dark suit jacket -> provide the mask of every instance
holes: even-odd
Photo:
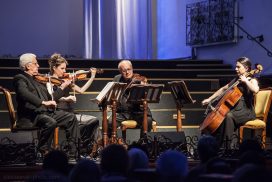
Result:
[[[125,117],[127,117],[130,115],[134,117],[137,116],[143,116],[143,109],[140,104],[134,103],[129,103],[127,102],[127,98],[129,93],[129,89],[127,89],[120,100],[120,104],[117,105],[117,113],[121,113],[127,116]],[[130,80],[126,81],[126,79],[125,81],[121,74],[117,75],[113,78],[114,83],[115,82],[118,82],[130,84]],[[152,114],[149,107],[148,108],[147,115],[150,119],[152,122]],[[137,80],[135,83],[139,83]]]
[[[49,112],[50,110],[46,108],[46,107],[42,105],[42,101],[46,101],[51,100],[51,97],[46,88],[45,84],[42,84],[33,79],[33,77],[24,72],[21,74],[19,74],[15,76],[13,82],[16,94],[17,106],[17,111],[18,121],[17,123],[19,127],[29,127],[34,126],[36,122],[35,119],[38,114]],[[58,89],[54,94],[53,96],[56,100],[62,97],[63,93],[61,89]]]
[[[125,92],[120,100],[120,104],[118,104],[117,108],[117,112],[119,113],[123,112],[121,113],[134,113],[143,112],[143,110],[140,106],[140,104],[132,103],[134,104],[130,103],[127,102],[127,98],[129,93],[129,89],[128,90],[127,88]],[[120,74],[116,75],[113,79],[114,82],[118,82],[125,83],[129,84],[131,81],[131,80],[126,81],[122,76],[123,75]],[[137,83],[136,81],[135,83]]]
[[[114,82],[125,82],[121,80],[124,80],[120,78],[122,78],[122,76],[123,75],[120,74],[116,75],[113,79]]]

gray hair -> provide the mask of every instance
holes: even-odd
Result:
[[[25,70],[25,68],[26,64],[31,63],[33,58],[36,58],[36,55],[31,53],[24,53],[26,54],[22,54],[19,59],[19,66],[21,70]]]
[[[131,66],[132,66],[132,64],[130,60],[124,60],[120,61],[118,65],[118,69],[120,70],[121,64],[127,63],[128,64]]]

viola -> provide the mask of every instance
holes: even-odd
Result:
[[[216,101],[218,101],[217,105],[214,107],[209,104],[209,106],[212,109],[200,126],[201,133],[202,132],[214,133],[219,127],[232,107],[239,101],[242,96],[242,92],[239,90],[237,86],[240,82],[240,80],[238,80],[228,88],[222,95],[218,96],[215,100]],[[263,69],[262,65],[258,64],[257,63],[256,68],[257,69],[252,70],[244,76],[247,76],[245,77],[252,76],[255,74],[260,73]],[[211,102],[215,102],[213,101],[211,101]]]
[[[60,78],[62,79],[77,80],[83,80],[88,77],[91,73],[91,69],[87,71],[83,70],[80,70],[74,73],[64,73],[62,77]],[[104,70],[100,69],[96,69],[96,73],[100,74],[104,72]]]
[[[64,81],[64,80],[54,77],[50,76],[47,74],[37,74],[39,75],[35,75],[33,76],[35,80],[41,83],[45,84],[49,82],[55,85],[60,86]]]
[[[139,74],[135,73],[136,74],[133,74],[131,83],[132,82],[138,82],[136,81],[143,83],[147,83],[147,77],[143,76]]]
[[[135,82],[140,82],[142,84],[147,84],[147,78],[146,77],[136,73],[134,73],[131,79],[131,80],[127,85],[125,90],[129,88],[130,88],[131,85],[137,83]]]

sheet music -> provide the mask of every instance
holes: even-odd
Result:
[[[190,94],[184,81],[171,81],[173,82],[169,82],[167,83],[171,86],[171,90],[174,97],[177,103],[178,101],[180,104],[184,104],[193,103],[196,101],[194,100],[193,100]]]
[[[196,102],[194,101],[196,100],[193,100],[188,90],[186,84],[185,86],[185,82],[183,82],[182,87],[183,87],[183,91],[185,92],[181,93],[185,96],[186,96],[187,100],[188,100],[192,103]]]
[[[97,96],[95,99],[95,101],[99,103],[102,102],[102,101],[108,93],[111,88],[117,83],[119,82],[108,82],[104,88],[102,90]]]
[[[164,86],[163,84],[144,84],[146,85],[140,84],[131,84],[129,95],[127,101],[131,102],[135,102],[142,103],[142,99],[146,99],[149,103],[155,103],[159,102],[162,91],[162,90]]]
[[[95,99],[91,99],[91,101],[93,101],[99,104],[100,103],[104,100],[105,97],[110,97],[106,99],[110,100],[113,97],[117,97],[114,99],[118,99],[120,96],[123,90],[125,85],[127,85],[126,83],[114,82],[108,82],[104,88],[102,90],[97,96]]]

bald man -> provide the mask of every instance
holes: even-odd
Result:
[[[128,97],[129,90],[128,88],[121,99],[120,104],[119,106],[118,104],[117,111],[117,118],[116,120],[118,125],[120,126],[121,122],[125,120],[135,120],[137,123],[137,127],[142,129],[141,131],[143,131],[142,124],[143,124],[143,118],[144,114],[143,109],[140,105],[141,104],[131,104],[126,102],[127,97]],[[133,71],[133,67],[131,61],[127,60],[123,60],[119,62],[118,67],[120,74],[116,75],[113,80],[113,81],[118,82],[125,83],[129,84],[132,80],[133,75],[134,75]],[[152,126],[152,115],[149,108],[148,109],[147,119],[148,123],[148,131],[150,131]],[[140,82],[136,83],[139,84]]]

